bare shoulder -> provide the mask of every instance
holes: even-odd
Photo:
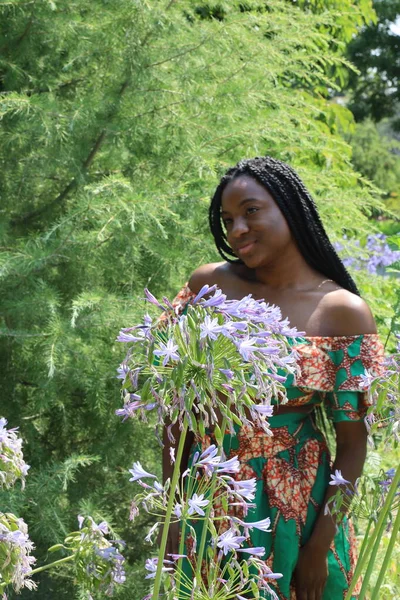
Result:
[[[223,280],[226,275],[228,262],[217,262],[215,263],[210,263],[202,265],[194,271],[189,279],[188,284],[189,288],[195,293],[198,293],[203,286],[207,284],[211,286],[215,284],[220,286]]]
[[[347,290],[341,288],[328,293],[322,299],[319,306],[321,323],[323,323],[324,334],[331,336],[340,336],[376,333],[377,331],[375,322],[370,309],[366,302],[360,297]]]

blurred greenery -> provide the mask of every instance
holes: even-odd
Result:
[[[113,413],[120,403],[117,369],[125,350],[114,341],[120,327],[133,325],[144,312],[143,288],[147,286],[156,294],[172,295],[186,280],[195,266],[218,258],[207,227],[207,203],[223,170],[241,158],[265,153],[292,163],[311,189],[332,239],[340,240],[344,232],[360,239],[381,226],[376,215],[386,215],[383,194],[398,190],[397,169],[382,166],[390,157],[373,146],[379,156],[379,169],[370,169],[360,156],[363,129],[356,128],[352,112],[330,99],[347,82],[351,66],[345,56],[346,44],[374,14],[369,0],[326,0],[297,3],[252,0],[230,1],[82,0],[11,0],[0,3],[0,188],[1,192],[0,251],[0,414],[19,429],[25,441],[25,455],[32,468],[24,494],[13,492],[3,498],[4,510],[11,510],[28,521],[40,565],[48,559],[45,550],[76,528],[76,514],[90,514],[96,519],[106,519],[127,543],[128,583],[115,595],[119,599],[139,600],[148,589],[143,579],[143,559],[154,550],[142,540],[150,522],[144,514],[132,524],[127,520],[132,493],[127,471],[134,459],[160,472],[160,449],[150,423],[120,422]],[[380,330],[385,337],[392,322],[398,282],[360,272],[354,275],[377,318]],[[38,598],[82,598],[67,570],[40,575]],[[389,188],[384,173],[391,176]]]

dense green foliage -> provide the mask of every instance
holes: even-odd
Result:
[[[278,0],[217,2],[120,0],[54,2],[9,0],[0,4],[0,112],[1,212],[0,243],[1,312],[0,329],[0,414],[21,429],[31,473],[25,494],[10,493],[7,507],[26,519],[40,559],[46,561],[45,548],[63,539],[68,530],[75,528],[77,512],[107,519],[126,542],[131,567],[127,587],[117,596],[137,600],[143,593],[141,563],[151,550],[142,540],[146,522],[128,523],[131,489],[126,471],[134,458],[147,465],[158,463],[160,451],[151,425],[121,424],[113,414],[120,402],[115,370],[125,351],[113,342],[120,327],[133,324],[144,311],[143,289],[146,285],[156,293],[173,293],[199,263],[218,259],[207,230],[207,203],[221,171],[242,157],[268,153],[294,165],[313,192],[331,237],[338,240],[344,232],[362,237],[375,226],[368,217],[380,201],[378,192],[354,171],[350,163],[351,149],[337,132],[352,129],[352,114],[327,98],[334,79],[348,71],[342,42],[372,13],[369,3],[330,2],[313,11]],[[376,312],[382,332],[387,333],[395,299],[391,281],[374,281],[362,272],[357,279]],[[73,598],[72,580],[61,574],[40,581],[40,598]]]
[[[400,229],[400,143],[380,132],[376,124],[368,120],[355,126],[355,130],[347,137],[352,146],[352,162],[355,168],[377,186],[381,191],[385,207],[388,212],[384,214],[376,213],[382,219],[378,227],[386,233],[397,233]]]
[[[400,13],[400,0],[375,0],[373,4],[377,17],[375,21],[367,24],[349,44],[347,50],[347,55],[360,72],[356,75],[354,71],[350,78],[349,86],[352,91],[352,99],[349,106],[358,122],[368,117],[376,121],[396,115],[396,128],[400,129],[400,120],[398,114],[398,107],[400,99],[400,35],[391,28]]]

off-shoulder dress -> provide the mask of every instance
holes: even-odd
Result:
[[[316,425],[314,408],[322,404],[333,423],[344,421],[354,422],[363,420],[369,405],[367,394],[363,391],[361,374],[380,374],[383,357],[383,347],[376,333],[331,337],[301,337],[295,345],[298,355],[299,374],[295,377],[290,375],[285,383],[289,407],[310,406],[310,412],[290,412],[273,416],[268,420],[274,437],[267,435],[263,430],[244,426],[236,429],[235,435],[225,433],[223,445],[227,458],[237,456],[242,466],[237,479],[257,478],[255,508],[249,510],[246,517],[239,512],[235,515],[249,523],[270,517],[272,532],[263,532],[253,528],[249,533],[248,547],[264,546],[266,550],[265,561],[273,571],[282,573],[283,577],[271,584],[280,600],[297,600],[292,580],[300,549],[309,539],[326,494],[331,472],[331,458],[324,435]],[[351,523],[346,517],[340,524],[328,554],[328,577],[322,600],[339,600],[344,598],[353,575],[356,553]],[[186,285],[175,298],[174,305],[183,310],[195,295]],[[192,451],[203,451],[213,442],[211,434],[195,441]],[[186,550],[189,560],[193,551],[193,541],[189,535],[186,540]],[[220,530],[223,534],[226,521],[222,520]],[[353,598],[358,598],[356,586]]]

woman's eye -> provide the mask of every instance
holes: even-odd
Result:
[[[247,208],[247,214],[253,214],[259,210],[258,207],[251,207]]]
[[[226,229],[232,222],[232,219],[224,219],[223,221],[223,225],[225,226]]]

